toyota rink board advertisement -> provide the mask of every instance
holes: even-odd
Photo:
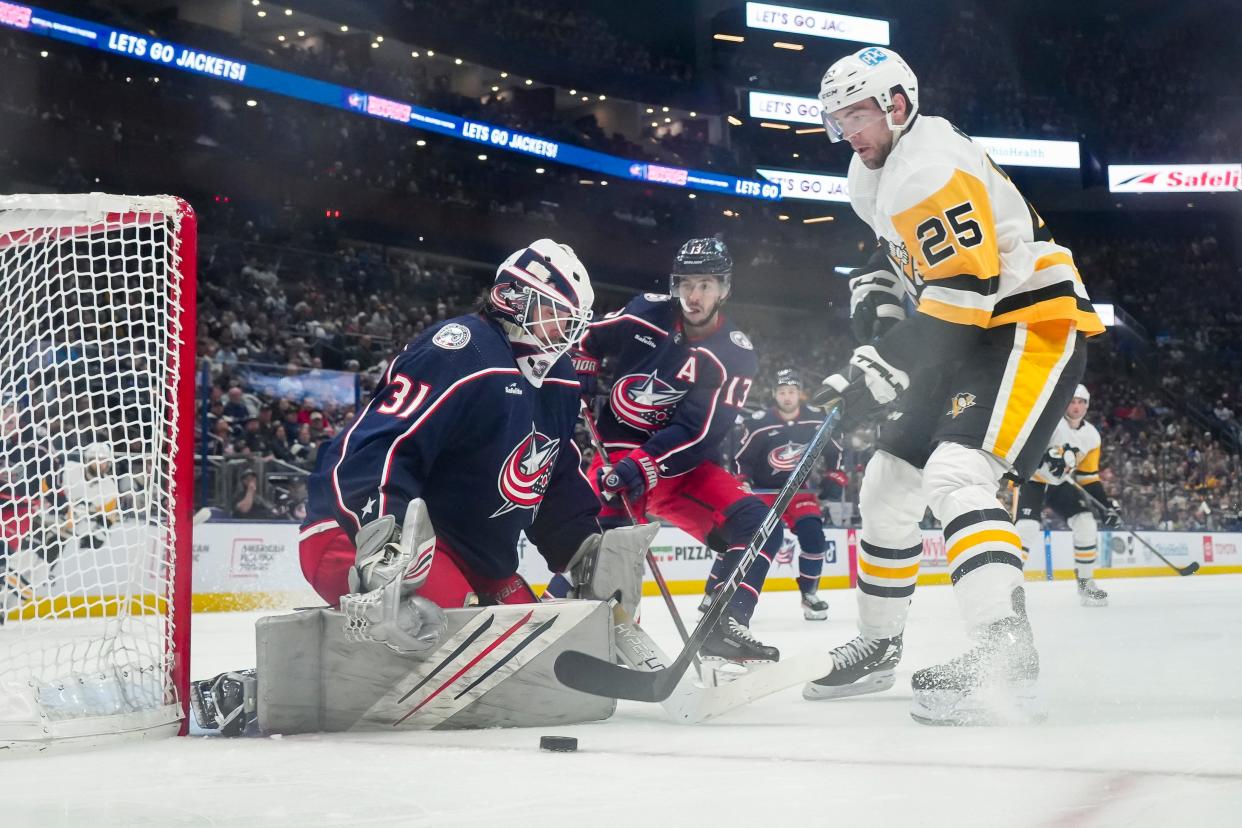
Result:
[[[210,522],[194,527],[194,606],[197,611],[291,607],[323,604],[303,579],[297,551],[298,525],[288,523]],[[1197,560],[1203,574],[1242,572],[1242,533],[1142,532],[1142,537],[1179,567]],[[673,591],[684,594],[700,591],[711,567],[712,552],[703,544],[676,528],[661,528],[651,549]],[[1099,538],[1100,563],[1104,576],[1120,577],[1174,574],[1129,533],[1101,531]],[[1027,564],[1027,579],[1070,578],[1073,565],[1073,542],[1069,531],[1044,531],[1042,548],[1032,549]],[[823,588],[849,588],[858,546],[858,530],[825,529],[827,543],[822,578]],[[942,533],[925,530],[920,584],[948,584],[948,562]],[[787,531],[784,545],[769,571],[767,590],[794,590],[797,571],[797,539]],[[520,572],[534,586],[545,585],[551,576],[535,546],[522,537],[519,543]],[[647,592],[654,595],[655,583],[648,577]]]

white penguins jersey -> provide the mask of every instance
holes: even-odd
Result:
[[[109,523],[114,522],[119,517],[118,504],[121,490],[116,477],[112,472],[98,476],[87,476],[87,464],[75,461],[67,461],[65,465],[62,478],[65,499],[78,517],[82,515],[101,518]]]
[[[1099,481],[1101,438],[1097,428],[1084,420],[1078,428],[1073,428],[1064,416],[1057,424],[1046,452],[1032,478],[1036,482],[1054,485],[1066,482],[1072,476],[1081,486]]]
[[[1088,337],[1105,330],[1091,304],[1069,250],[1055,243],[1046,225],[1004,172],[990,160],[984,149],[942,117],[917,115],[879,170],[868,169],[855,153],[849,168],[848,185],[852,207],[886,247],[888,257],[918,311],[951,323],[987,328],[1008,324],[1066,320]]]

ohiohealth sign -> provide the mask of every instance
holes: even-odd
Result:
[[[890,44],[889,22],[883,20],[754,2],[747,2],[746,7],[747,27],[774,31],[884,45]]]
[[[1108,165],[1109,188],[1112,193],[1172,192],[1188,193],[1197,192],[1234,192],[1242,190],[1242,164],[1169,164],[1165,165]]]

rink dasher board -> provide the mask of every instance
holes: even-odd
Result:
[[[315,606],[324,603],[306,586],[297,551],[298,525],[291,523],[209,521],[194,528],[194,611],[208,611]],[[1242,573],[1242,533],[1145,531],[1139,534],[1178,566],[1199,561],[1201,574]],[[701,590],[712,563],[712,552],[683,531],[666,527],[659,532],[651,548],[673,593],[692,594]],[[1100,532],[1098,577],[1142,577],[1175,574],[1126,532]],[[1025,572],[1028,580],[1073,578],[1073,539],[1069,531],[1044,531],[1042,548],[1032,549]],[[828,528],[821,588],[849,588],[852,584],[852,561],[857,561],[858,531]],[[948,584],[949,576],[943,536],[939,531],[924,531],[924,546],[919,584]],[[792,533],[786,532],[785,544],[772,567],[764,588],[768,590],[796,589],[798,543]],[[522,537],[519,543],[519,571],[538,591],[551,575],[534,545]],[[657,594],[653,580],[645,583],[645,594]]]

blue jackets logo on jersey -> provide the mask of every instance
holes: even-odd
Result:
[[[517,509],[537,509],[546,492],[559,450],[560,440],[550,438],[532,428],[531,432],[510,452],[498,475],[498,491],[506,502],[489,517],[493,518]]]
[[[789,442],[770,451],[767,458],[767,462],[774,473],[791,472],[796,466],[807,448],[806,444],[797,444]]]
[[[657,431],[671,420],[677,403],[686,395],[687,391],[679,390],[658,378],[656,370],[649,374],[631,374],[618,379],[613,386],[610,398],[612,411],[618,420],[631,427],[648,431]]]

